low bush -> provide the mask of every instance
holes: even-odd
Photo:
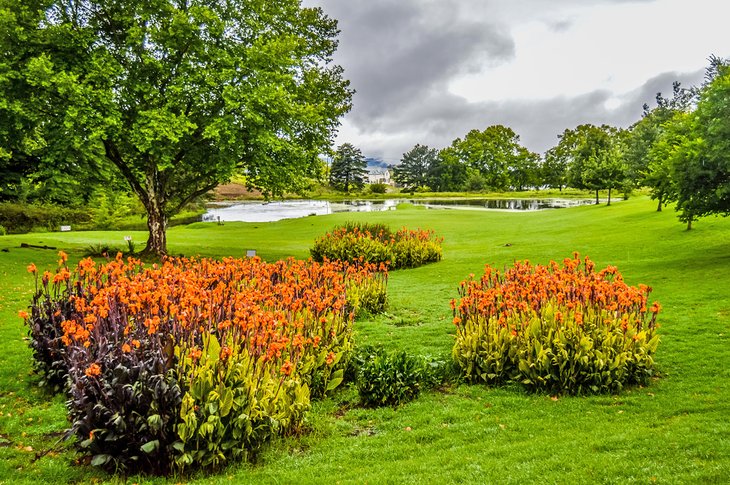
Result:
[[[593,262],[586,258],[582,263],[577,254],[571,259],[565,259],[562,267],[553,261],[549,266],[532,265],[528,262],[517,262],[502,274],[487,266],[483,277],[462,282],[459,290],[460,298],[452,301],[457,336],[452,355],[468,380],[495,384],[517,381],[531,390],[571,394],[617,392],[627,385],[645,383],[655,372],[653,357],[659,342],[656,319],[660,306],[656,302],[647,310],[647,301],[651,288],[645,285],[628,286],[616,268],[611,266],[596,272]]]
[[[388,353],[380,347],[364,346],[355,349],[345,375],[347,381],[355,383],[363,405],[373,407],[402,404],[416,398],[422,390],[431,389],[454,383],[459,378],[453,367],[453,361],[449,359],[436,359],[420,356],[410,355],[404,351]]]
[[[388,185],[383,183],[374,183],[376,184],[371,184],[367,187],[369,187],[369,191],[374,194],[385,194],[387,191]]]
[[[387,226],[380,224],[356,223],[348,223],[343,226],[337,227],[316,240],[310,252],[314,261],[335,260],[352,262],[361,261],[372,263],[387,263],[391,269],[418,267],[426,263],[440,261],[442,254],[442,238],[437,237],[433,231],[427,230],[410,230],[406,228],[394,232]]]
[[[30,313],[20,312],[30,328],[30,342],[38,369],[48,384],[68,387],[69,436],[76,436],[79,450],[91,456],[92,463],[116,471],[166,474],[196,467],[215,467],[255,452],[272,435],[294,431],[300,426],[312,395],[321,395],[341,384],[352,348],[352,324],[356,305],[348,301],[348,290],[376,279],[384,293],[386,280],[372,264],[319,263],[290,260],[268,264],[256,258],[215,260],[169,259],[160,265],[148,266],[138,260],[117,258],[100,265],[89,259],[82,260],[72,273],[66,265],[66,255],[61,253],[58,272],[40,275],[33,264],[27,269],[38,278]]]
[[[361,401],[364,405],[373,407],[389,405],[398,405],[415,399],[421,391],[427,372],[427,363],[423,357],[409,355],[404,350],[390,354],[381,349],[372,349],[362,360],[359,364],[356,380],[356,384]]]

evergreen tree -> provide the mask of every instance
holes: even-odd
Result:
[[[428,185],[429,173],[434,169],[438,159],[438,151],[427,146],[418,144],[409,151],[403,154],[400,164],[393,168],[393,177],[395,182],[408,189],[417,189]]]
[[[351,187],[361,187],[364,183],[366,172],[367,162],[359,149],[348,143],[343,143],[337,150],[334,156],[330,170],[329,180],[331,185],[347,193]]]

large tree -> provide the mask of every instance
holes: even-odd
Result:
[[[677,210],[681,211],[679,219],[687,222],[690,230],[693,219],[711,214],[730,215],[730,65],[718,58],[711,58],[711,64],[707,74],[707,80],[700,93],[696,111],[678,116],[669,128],[674,135],[672,146],[674,152],[672,167],[677,200]]]
[[[339,67],[330,65],[338,31],[336,22],[316,8],[302,8],[299,0],[260,1],[256,0],[131,0],[81,1],[0,0],[0,157],[40,156],[46,164],[71,162],[78,166],[110,165],[129,185],[147,210],[149,234],[146,253],[166,254],[166,225],[170,217],[194,199],[206,193],[237,170],[242,170],[251,184],[273,195],[295,187],[299,180],[320,170],[319,155],[328,148],[340,116],[350,108],[351,93]]]
[[[331,185],[346,192],[352,187],[361,187],[364,183],[366,172],[367,163],[360,149],[355,147],[349,143],[343,143],[337,150],[334,155],[330,170],[329,180]]]
[[[525,183],[521,174],[520,179],[514,183],[510,176],[514,175],[513,171],[522,170],[535,164],[535,156],[520,144],[519,137],[511,128],[500,125],[488,126],[484,131],[472,130],[462,139],[455,139],[450,148],[450,153],[465,165],[479,172],[483,177],[488,188],[495,190],[506,190],[514,185]]]
[[[429,174],[434,168],[438,160],[438,150],[423,145],[417,144],[409,151],[403,154],[400,164],[393,168],[393,177],[396,182],[406,188],[411,189],[417,189],[428,185]]]
[[[570,186],[581,189],[595,191],[596,205],[599,201],[598,190],[609,189],[609,205],[612,190],[621,187],[625,187],[626,169],[622,156],[624,134],[616,128],[606,125],[597,126],[590,124],[578,125],[575,129],[567,129],[559,136],[560,142],[554,147],[550,149],[551,157],[555,157],[567,166],[567,181]]]
[[[692,110],[697,100],[698,88],[683,88],[679,82],[674,82],[673,87],[673,94],[671,98],[665,97],[659,92],[656,96],[656,105],[651,108],[645,103],[642,119],[631,126],[625,143],[624,158],[628,170],[627,177],[635,186],[648,186],[651,191],[651,197],[658,201],[657,211],[661,211],[663,206],[672,199],[673,194],[669,160],[671,157],[672,135],[665,136],[668,127],[672,125],[673,119],[677,113],[685,113]]]

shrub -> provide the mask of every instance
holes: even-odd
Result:
[[[355,223],[348,223],[343,226],[337,227],[332,231],[317,239],[310,251],[312,257],[315,261],[336,260],[352,262],[361,261],[372,263],[387,263],[391,269],[410,268],[420,266],[429,262],[440,261],[442,253],[442,238],[436,237],[433,231],[402,229],[396,232],[391,231],[389,227],[381,224]]]
[[[387,185],[383,183],[376,183],[374,184],[370,184],[369,187],[370,192],[374,194],[385,194],[387,190]]]
[[[468,380],[497,384],[513,381],[520,382],[531,390],[575,394],[619,391],[626,385],[644,383],[655,373],[653,357],[658,344],[656,317],[660,308],[657,302],[647,311],[647,301],[651,288],[644,285],[634,287],[626,285],[617,269],[611,266],[596,272],[592,261],[586,258],[582,265],[577,253],[573,259],[565,259],[562,267],[552,261],[549,266],[533,266],[528,262],[518,262],[502,274],[487,265],[484,276],[477,280],[472,278],[461,283],[459,300],[451,300],[457,333],[452,355]]]
[[[419,394],[428,375],[427,362],[423,357],[409,355],[404,350],[390,354],[381,349],[369,348],[367,353],[361,354],[357,372],[356,383],[361,401],[364,405],[372,407],[390,405],[398,405],[415,399]]]
[[[76,436],[79,449],[92,456],[92,463],[115,470],[164,474],[193,467],[214,467],[254,452],[272,435],[290,432],[298,428],[310,403],[310,394],[320,395],[340,385],[352,348],[353,304],[348,302],[346,289],[378,279],[383,291],[388,278],[377,275],[376,268],[370,264],[318,263],[290,260],[267,264],[257,258],[216,260],[172,259],[148,267],[136,259],[118,257],[99,266],[91,259],[82,260],[73,273],[66,267],[66,256],[62,253],[57,274],[44,273],[37,285],[30,313],[20,312],[30,327],[31,343],[39,371],[58,386],[68,375],[70,434]],[[28,271],[39,275],[32,264]]]

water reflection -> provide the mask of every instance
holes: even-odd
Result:
[[[484,210],[529,211],[570,207],[589,204],[593,204],[595,200],[557,199],[468,199],[430,200],[386,199],[375,201],[351,201],[335,202],[312,200],[294,200],[270,202],[251,201],[230,203],[221,203],[209,209],[203,216],[203,222],[213,222],[217,221],[266,222],[317,215],[325,215],[340,212],[366,212],[394,210],[399,203],[411,203],[417,205],[423,205],[430,209],[461,209]]]

